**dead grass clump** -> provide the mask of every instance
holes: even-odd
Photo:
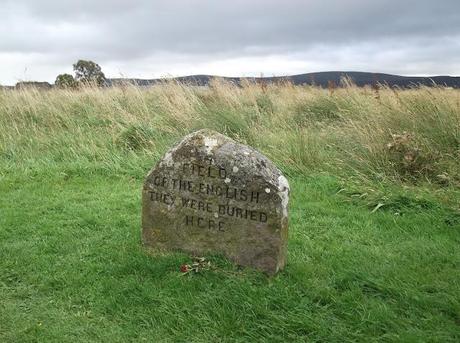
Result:
[[[435,170],[435,166],[437,158],[431,153],[427,152],[420,148],[415,139],[413,134],[405,132],[399,134],[391,134],[391,141],[386,146],[388,150],[389,160],[396,172],[405,177],[411,179],[418,179],[421,177],[431,177]]]

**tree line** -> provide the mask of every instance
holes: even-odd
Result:
[[[106,78],[100,66],[96,63],[92,61],[86,60],[78,60],[74,65],[73,63],[74,76],[68,73],[60,74],[56,77],[55,86],[61,88],[76,88],[80,86],[89,85],[104,86],[106,83]]]

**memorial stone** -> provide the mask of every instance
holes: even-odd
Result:
[[[272,275],[284,267],[286,259],[288,228],[288,210],[289,188],[287,180],[271,161],[253,148],[238,143],[228,137],[210,130],[200,130],[187,136],[178,144],[168,151],[165,155],[149,173],[143,186],[142,203],[142,238],[144,245],[162,251],[182,251],[199,256],[209,253],[221,253],[239,265],[253,267]]]

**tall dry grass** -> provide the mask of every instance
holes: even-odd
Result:
[[[308,86],[294,86],[288,83],[275,85],[261,85],[246,83],[240,87],[215,79],[209,87],[196,87],[172,83],[168,83],[144,89],[129,85],[109,89],[87,88],[79,90],[61,90],[41,91],[34,89],[0,91],[0,167],[4,169],[49,166],[59,163],[101,164],[108,168],[134,167],[138,163],[144,165],[156,159],[175,141],[190,131],[205,127],[217,130],[237,140],[254,146],[274,160],[286,172],[292,174],[305,174],[321,171],[347,176],[356,176],[371,179],[412,182],[423,180],[442,185],[459,185],[460,178],[460,90],[424,87],[408,90],[359,88],[349,83],[344,88],[324,89]]]

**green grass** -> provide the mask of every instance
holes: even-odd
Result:
[[[239,269],[218,256],[209,256],[214,268],[201,274],[181,276],[179,266],[190,261],[190,257],[180,254],[153,256],[146,253],[140,246],[140,194],[142,175],[108,175],[103,171],[69,173],[76,166],[69,166],[65,174],[60,166],[30,173],[6,173],[0,183],[0,342],[58,342],[69,341],[234,342],[262,341],[273,342],[298,341],[405,341],[454,342],[460,340],[460,229],[460,218],[456,212],[433,199],[428,189],[386,189],[393,199],[379,200],[389,203],[372,212],[374,198],[356,195],[356,185],[350,186],[332,176],[318,175],[291,178],[292,195],[290,217],[291,221],[287,268],[272,279],[250,269]],[[458,196],[455,192],[444,195]]]
[[[0,92],[0,342],[318,342],[460,342],[460,90],[438,88],[403,90],[381,89],[377,97],[374,90],[350,86],[329,92],[315,87],[295,87],[290,84],[261,86],[248,84],[238,87],[216,81],[207,89],[170,84],[144,89],[125,87],[109,89],[54,90],[45,92],[30,90]],[[143,178],[168,147],[187,133],[207,126],[264,152],[286,174],[292,187],[287,268],[272,279],[254,270],[238,268],[220,256],[207,256],[213,267],[198,274],[180,274],[180,265],[191,262],[191,257],[184,254],[150,255],[140,246],[140,201]]]

